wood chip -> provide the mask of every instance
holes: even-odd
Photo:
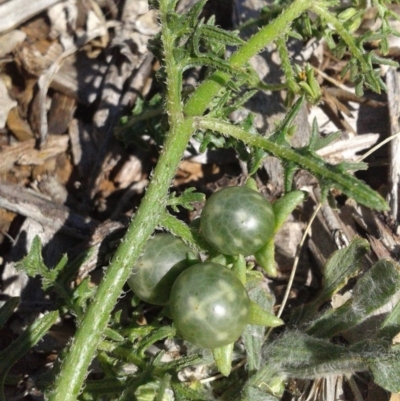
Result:
[[[17,106],[17,102],[12,99],[11,98],[8,93],[8,91],[5,83],[3,79],[0,77],[0,129],[3,129],[5,127],[9,111],[13,108]]]
[[[62,0],[37,0],[33,1],[27,0],[10,0],[0,5],[0,21],[2,22],[0,28],[0,32],[5,32],[10,30],[16,27],[27,20],[45,10],[49,7],[55,4],[60,2]]]
[[[33,219],[39,222],[43,225],[47,225],[68,235],[78,238],[87,238],[98,224],[97,222],[89,218],[86,218],[72,211],[64,205],[60,205],[49,200],[32,191],[17,185],[6,184],[0,183],[0,207],[5,209]]]
[[[2,156],[0,159],[0,172],[8,172],[15,164],[24,165],[41,165],[45,163],[45,161],[66,151],[68,146],[68,136],[50,136],[47,144],[41,150],[35,149],[35,140],[28,140],[24,142],[8,146],[2,146],[1,151]]]

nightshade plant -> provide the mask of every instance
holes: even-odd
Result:
[[[168,398],[171,390],[177,400],[208,400],[216,398],[200,386],[189,386],[177,380],[177,372],[185,367],[197,364],[212,354],[192,352],[175,361],[162,362],[162,352],[150,358],[144,352],[158,340],[176,337],[175,327],[166,324],[161,315],[154,324],[141,327],[120,327],[120,314],[112,312],[125,284],[155,229],[161,228],[180,238],[195,251],[215,262],[225,264],[247,288],[250,299],[257,309],[251,317],[253,323],[264,321],[265,325],[275,326],[280,322],[271,320],[272,299],[260,289],[260,275],[247,266],[243,256],[226,257],[217,253],[202,237],[200,232],[169,214],[166,207],[191,207],[191,202],[202,199],[202,195],[187,191],[178,197],[168,192],[178,165],[193,134],[203,139],[203,149],[209,144],[234,147],[242,155],[247,153],[250,175],[256,172],[264,155],[269,154],[279,158],[285,167],[285,196],[273,206],[275,217],[274,234],[286,217],[305,198],[301,191],[291,192],[293,175],[299,169],[306,169],[319,180],[323,200],[332,187],[363,205],[382,212],[389,209],[383,198],[347,171],[366,166],[342,163],[333,167],[315,153],[333,139],[320,137],[315,123],[309,144],[302,148],[293,148],[286,137],[294,130],[293,121],[303,102],[318,103],[320,90],[310,67],[306,65],[302,74],[290,63],[286,47],[289,36],[304,37],[308,35],[323,36],[339,58],[347,51],[350,56],[347,68],[359,95],[364,87],[379,92],[386,87],[374,65],[393,62],[366,50],[365,44],[372,40],[380,39],[382,50],[387,49],[387,36],[393,33],[387,19],[397,17],[388,7],[388,0],[371,0],[383,24],[379,31],[356,36],[352,33],[362,18],[367,6],[364,1],[355,1],[345,10],[336,11],[337,2],[324,0],[294,0],[247,41],[243,41],[236,32],[225,31],[215,26],[212,19],[206,22],[199,17],[206,0],[199,0],[185,16],[174,12],[178,0],[151,1],[151,6],[158,9],[161,31],[150,47],[161,63],[158,77],[164,88],[164,112],[168,119],[168,130],[146,193],[107,269],[104,278],[95,290],[90,290],[87,279],[73,292],[68,288],[64,271],[77,268],[64,258],[55,269],[50,271],[42,264],[40,244],[35,240],[30,254],[21,263],[32,275],[41,274],[47,287],[53,286],[64,300],[64,306],[76,316],[78,329],[67,349],[62,353],[54,382],[47,385],[46,398],[52,401],[73,401],[77,399],[152,399],[160,401]],[[400,329],[398,321],[399,304],[375,331],[373,336],[346,347],[328,341],[334,336],[362,323],[400,289],[399,268],[390,261],[380,261],[358,281],[352,299],[339,308],[317,316],[320,307],[352,277],[358,273],[359,260],[368,247],[364,240],[356,239],[349,247],[334,254],[325,270],[325,281],[319,297],[304,309],[302,315],[294,317],[283,335],[274,341],[263,343],[264,327],[249,325],[242,334],[247,359],[246,374],[235,373],[235,387],[228,380],[231,400],[278,400],[289,377],[308,378],[370,370],[376,382],[390,391],[400,391],[397,378],[400,373],[398,349],[391,345],[391,339]],[[271,43],[276,43],[280,52],[287,91],[289,109],[286,116],[270,137],[257,134],[247,120],[241,124],[233,124],[228,117],[232,111],[240,107],[255,91],[242,98],[237,94],[241,87],[255,88],[258,83],[248,61]],[[203,82],[189,95],[182,92],[183,72],[194,67],[208,67],[208,72]],[[233,343],[213,350],[213,356],[221,372],[229,376],[234,348]],[[274,276],[273,240],[269,240],[254,256],[268,274]],[[95,355],[104,371],[104,379],[93,382],[84,378]],[[117,368],[121,362],[134,364],[137,372],[130,376]],[[224,58],[227,45],[237,48],[229,58]],[[362,289],[366,284],[372,289],[367,298]],[[312,24],[309,19],[310,12],[316,17]]]

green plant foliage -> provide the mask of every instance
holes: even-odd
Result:
[[[342,289],[347,284],[348,280],[356,276],[359,272],[361,268],[361,259],[369,250],[369,243],[364,239],[357,237],[355,237],[347,247],[338,251],[331,255],[324,268],[323,275],[322,287],[317,297],[311,302],[303,312],[302,320],[306,320],[309,318],[314,319],[319,307],[332,298],[332,296]]]
[[[353,1],[350,6],[339,8],[337,1],[315,0],[282,1],[265,8],[259,20],[249,22],[246,27],[257,24],[261,29],[244,41],[237,31],[227,31],[215,25],[215,18],[201,19],[206,0],[200,0],[184,15],[175,11],[178,0],[152,0],[150,6],[158,9],[161,31],[149,45],[161,65],[157,75],[164,92],[149,99],[137,101],[131,116],[122,120],[115,134],[124,144],[157,149],[160,155],[144,197],[99,284],[94,287],[88,277],[73,289],[70,284],[90,250],[69,263],[65,255],[53,269],[44,264],[40,240],[35,237],[29,254],[18,264],[31,276],[41,275],[44,290],[54,293],[61,311],[76,317],[77,332],[62,354],[52,382],[44,384],[48,401],[103,400],[167,401],[172,400],[277,400],[282,397],[288,378],[313,378],[369,371],[378,385],[397,393],[400,370],[398,347],[390,343],[399,330],[400,303],[377,322],[375,314],[400,291],[400,274],[396,263],[381,259],[371,269],[360,274],[362,257],[369,251],[368,241],[357,237],[347,247],[336,252],[330,257],[324,270],[321,291],[311,302],[285,317],[285,325],[266,339],[264,326],[276,327],[284,322],[274,315],[274,298],[264,290],[265,278],[254,266],[254,257],[270,276],[278,276],[274,258],[274,235],[297,206],[306,200],[303,191],[292,191],[294,173],[304,168],[318,180],[324,201],[333,187],[363,205],[379,211],[389,210],[385,200],[351,173],[367,166],[363,163],[331,165],[317,155],[317,151],[339,137],[337,133],[321,138],[317,121],[313,123],[310,142],[302,148],[292,147],[290,139],[295,130],[295,119],[304,103],[317,104],[322,94],[311,65],[295,66],[289,55],[288,44],[289,39],[324,38],[336,56],[348,60],[343,75],[348,72],[358,95],[366,88],[379,92],[386,88],[377,68],[380,64],[398,65],[385,57],[388,34],[400,35],[390,27],[389,18],[398,18],[384,0],[372,0],[382,25],[376,31],[354,35],[365,13],[367,2]],[[249,233],[245,247],[235,249],[219,248],[209,237],[208,232],[221,212],[230,212],[238,202],[237,195],[224,210],[219,210],[204,223],[206,213],[190,226],[171,214],[194,210],[194,203],[205,201],[205,195],[190,187],[179,194],[169,191],[178,166],[193,137],[200,142],[200,151],[217,148],[232,148],[247,167],[250,177],[255,175],[268,154],[281,160],[285,175],[285,194],[270,207],[262,220],[270,225],[266,234],[253,249],[256,237],[266,233]],[[193,251],[190,262],[199,254],[203,263],[193,266],[178,276],[160,304],[170,306],[150,308],[136,297],[127,305],[134,315],[128,316],[117,305],[133,267],[144,253],[149,240],[156,229],[163,229],[184,241],[184,247]],[[286,90],[288,111],[269,138],[256,131],[252,114],[237,124],[232,123],[229,116],[242,107],[261,88]],[[11,365],[41,339],[58,316],[57,312],[51,312],[38,320],[8,348],[0,353],[0,379],[2,384]],[[281,58],[284,83],[273,88],[261,82],[249,64],[250,58],[272,43],[276,44]],[[201,363],[208,377],[218,372],[228,377],[204,385],[197,377],[181,383],[178,373]],[[205,79],[190,93],[183,88],[184,71],[200,67]],[[333,297],[351,280],[355,279],[351,299],[336,309],[326,307]],[[241,202],[249,204],[249,191],[260,199],[256,209],[267,202],[256,190],[256,179],[249,179],[248,185],[234,190],[245,193]],[[11,299],[0,309],[0,326],[9,318],[19,300]],[[94,355],[103,375],[100,380],[86,380]],[[243,226],[222,235],[230,243],[242,243]],[[181,354],[172,360],[166,358],[166,344],[172,340]],[[349,332],[375,322],[354,342]],[[379,40],[382,53],[378,55],[368,47],[373,40]],[[143,315],[150,320],[143,326],[138,324]],[[195,277],[188,288],[188,272]],[[223,320],[218,314],[227,312]]]
[[[8,319],[10,318],[14,311],[17,307],[19,305],[20,299],[19,297],[13,297],[4,302],[0,309],[0,329],[4,326]]]
[[[390,300],[400,289],[400,272],[398,266],[392,262],[387,260],[380,260],[366,273],[358,280],[353,290],[352,298],[339,308],[331,310],[325,313],[312,324],[307,331],[310,334],[320,337],[329,338],[339,333],[346,331],[359,324],[369,317],[372,313],[390,301]]]
[[[371,363],[370,368],[374,378],[375,383],[379,385],[389,391],[393,393],[399,393],[400,391],[399,374],[400,376],[400,350],[398,346],[391,348],[386,357],[386,358],[377,359]]]
[[[34,347],[43,337],[55,323],[58,318],[58,312],[50,312],[38,319],[33,323],[14,341],[7,347],[0,352],[0,399],[5,400],[3,392],[4,384],[8,373],[12,366]]]

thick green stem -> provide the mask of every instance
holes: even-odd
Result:
[[[168,6],[167,0],[163,0],[160,7],[162,24],[162,39],[164,44],[167,79],[168,86],[166,104],[170,128],[166,141],[145,196],[140,206],[112,260],[81,325],[78,329],[55,383],[54,389],[49,396],[49,401],[75,401],[80,393],[82,384],[113,309],[122,291],[123,286],[130,274],[132,266],[141,253],[148,239],[158,224],[166,205],[169,186],[192,133],[193,129],[193,121],[189,119],[184,120],[181,103],[181,73],[173,57],[174,37],[168,28],[166,18]]]
[[[259,30],[259,32],[251,37],[246,44],[241,47],[233,54],[229,60],[230,65],[234,68],[239,68],[243,66],[255,55],[262,51],[266,46],[274,41],[281,36],[288,32],[291,23],[310,7],[313,2],[317,2],[317,0],[295,0],[284,12],[273,21]],[[184,113],[189,116],[199,116],[203,114],[212,99],[213,99],[220,89],[224,88],[230,79],[230,75],[220,71],[216,71],[203,83],[199,86],[191,97],[187,102],[184,108]]]

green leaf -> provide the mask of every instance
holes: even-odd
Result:
[[[346,285],[349,279],[357,275],[361,268],[361,259],[369,250],[369,244],[367,240],[355,236],[348,247],[339,250],[332,254],[324,268],[323,274],[322,287],[321,291],[313,301],[307,305],[303,313],[302,320],[313,319],[315,316],[320,306],[331,299],[333,295]]]
[[[205,202],[205,195],[201,193],[195,192],[197,188],[193,187],[189,188],[185,189],[183,193],[178,197],[174,196],[177,194],[175,192],[171,193],[171,194],[168,200],[167,205],[171,207],[175,212],[179,212],[177,206],[181,206],[188,210],[194,210],[192,203],[197,202]]]
[[[214,41],[220,42],[221,44],[228,45],[232,46],[246,44],[238,35],[238,31],[227,31],[216,26],[205,24],[207,25],[202,25],[200,29],[203,36],[206,41],[210,39]]]
[[[289,216],[295,209],[298,206],[304,201],[306,194],[304,191],[296,190],[298,191],[292,191],[286,194],[272,204],[274,212],[275,218],[275,233],[280,229]]]
[[[319,133],[319,129],[318,124],[316,119],[315,117],[312,124],[311,139],[310,137],[309,147],[311,150],[316,151],[323,148],[327,146],[334,141],[340,138],[341,136],[341,132],[339,131],[332,133],[331,134],[327,136],[322,138]]]
[[[270,327],[276,327],[284,324],[284,322],[279,318],[272,313],[267,311],[262,308],[255,302],[251,301],[250,304],[250,312],[249,319],[248,323],[250,324],[263,326]]]
[[[204,66],[211,67],[217,70],[223,71],[232,75],[243,75],[244,71],[238,69],[233,67],[226,61],[218,57],[208,53],[203,53],[203,55],[198,57],[194,57],[186,58],[181,62],[182,71],[195,67],[202,67]]]
[[[266,347],[265,352],[267,356],[267,364],[275,368],[275,372],[283,374],[290,377],[310,379],[314,378],[353,373],[357,371],[364,371],[368,369],[368,365],[370,353],[357,355],[346,347],[333,344],[330,341],[313,337],[298,331],[288,331],[276,341]]]
[[[370,368],[374,378],[375,383],[383,388],[388,391],[394,393],[400,393],[400,350],[399,346],[393,347],[393,351],[389,353],[389,355],[384,358],[380,358],[371,363]]]
[[[182,221],[173,216],[165,211],[160,219],[159,225],[167,230],[177,237],[179,237],[187,244],[196,252],[206,251],[210,253],[214,252],[212,247],[207,243],[197,230],[188,226]]]
[[[20,299],[19,297],[13,297],[4,302],[0,309],[0,329],[1,329],[14,312],[18,305],[19,305]]]
[[[254,255],[257,262],[264,270],[267,275],[271,277],[276,277],[278,273],[276,266],[275,259],[275,252],[274,239],[271,239],[259,250]]]
[[[73,293],[73,307],[76,313],[77,311],[81,315],[80,311],[85,311],[87,308],[87,301],[92,298],[96,291],[96,287],[93,286],[90,282],[90,278],[88,275],[78,286]]]
[[[265,327],[261,326],[247,324],[242,335],[242,340],[246,349],[248,367],[250,372],[256,372],[262,366],[262,354],[261,349],[264,342]],[[263,276],[250,276],[246,284],[246,288],[250,299],[258,304],[264,310],[272,312],[273,305],[275,300],[273,296],[266,291],[262,283],[265,280]],[[249,273],[253,274],[254,270]]]
[[[279,401],[281,398],[276,397],[262,390],[257,387],[251,386],[246,386],[244,389],[243,394],[241,400],[246,401]]]
[[[170,326],[163,326],[159,328],[158,328],[151,333],[140,341],[138,347],[138,354],[143,357],[145,352],[150,346],[156,342],[169,337],[173,337],[174,336],[176,332],[174,328]]]
[[[3,387],[6,375],[11,367],[37,344],[48,331],[55,323],[59,315],[57,311],[50,312],[38,319],[32,324],[14,341],[6,348],[0,352],[0,399],[5,400],[3,392]]]
[[[234,343],[230,343],[222,347],[212,349],[213,356],[218,369],[221,373],[222,374],[227,377],[230,374],[232,366],[233,352]]]
[[[387,338],[391,341],[400,331],[400,301],[398,301],[396,305],[391,312],[387,317],[380,327],[379,332],[379,338]]]
[[[46,265],[44,264],[42,254],[42,247],[40,239],[38,236],[35,236],[32,242],[31,248],[27,256],[20,261],[16,265],[17,269],[24,270],[29,276],[34,277],[40,274],[42,281],[42,286],[43,290],[46,290],[54,285],[59,275],[66,265],[67,265],[68,259],[66,255],[63,255],[57,265],[52,269],[48,269]]]
[[[387,260],[380,260],[367,272],[357,282],[353,290],[353,298],[337,309],[333,309],[326,312],[311,325],[307,331],[310,334],[320,337],[329,338],[339,333],[347,331],[367,319],[371,314],[390,301],[390,300],[400,289],[400,276],[399,267],[391,261]]]
[[[174,382],[174,380],[171,384],[177,401],[190,401],[194,400],[199,401],[210,401],[212,398],[208,395],[204,394],[204,392],[199,390],[199,391],[196,390],[190,387],[189,386],[188,384],[179,382]]]
[[[35,236],[32,242],[30,250],[27,256],[26,256],[20,261],[16,264],[16,268],[25,271],[29,276],[34,277],[38,275],[43,276],[47,274],[48,270],[46,266],[43,261],[42,254],[42,247],[40,239],[38,236]]]

